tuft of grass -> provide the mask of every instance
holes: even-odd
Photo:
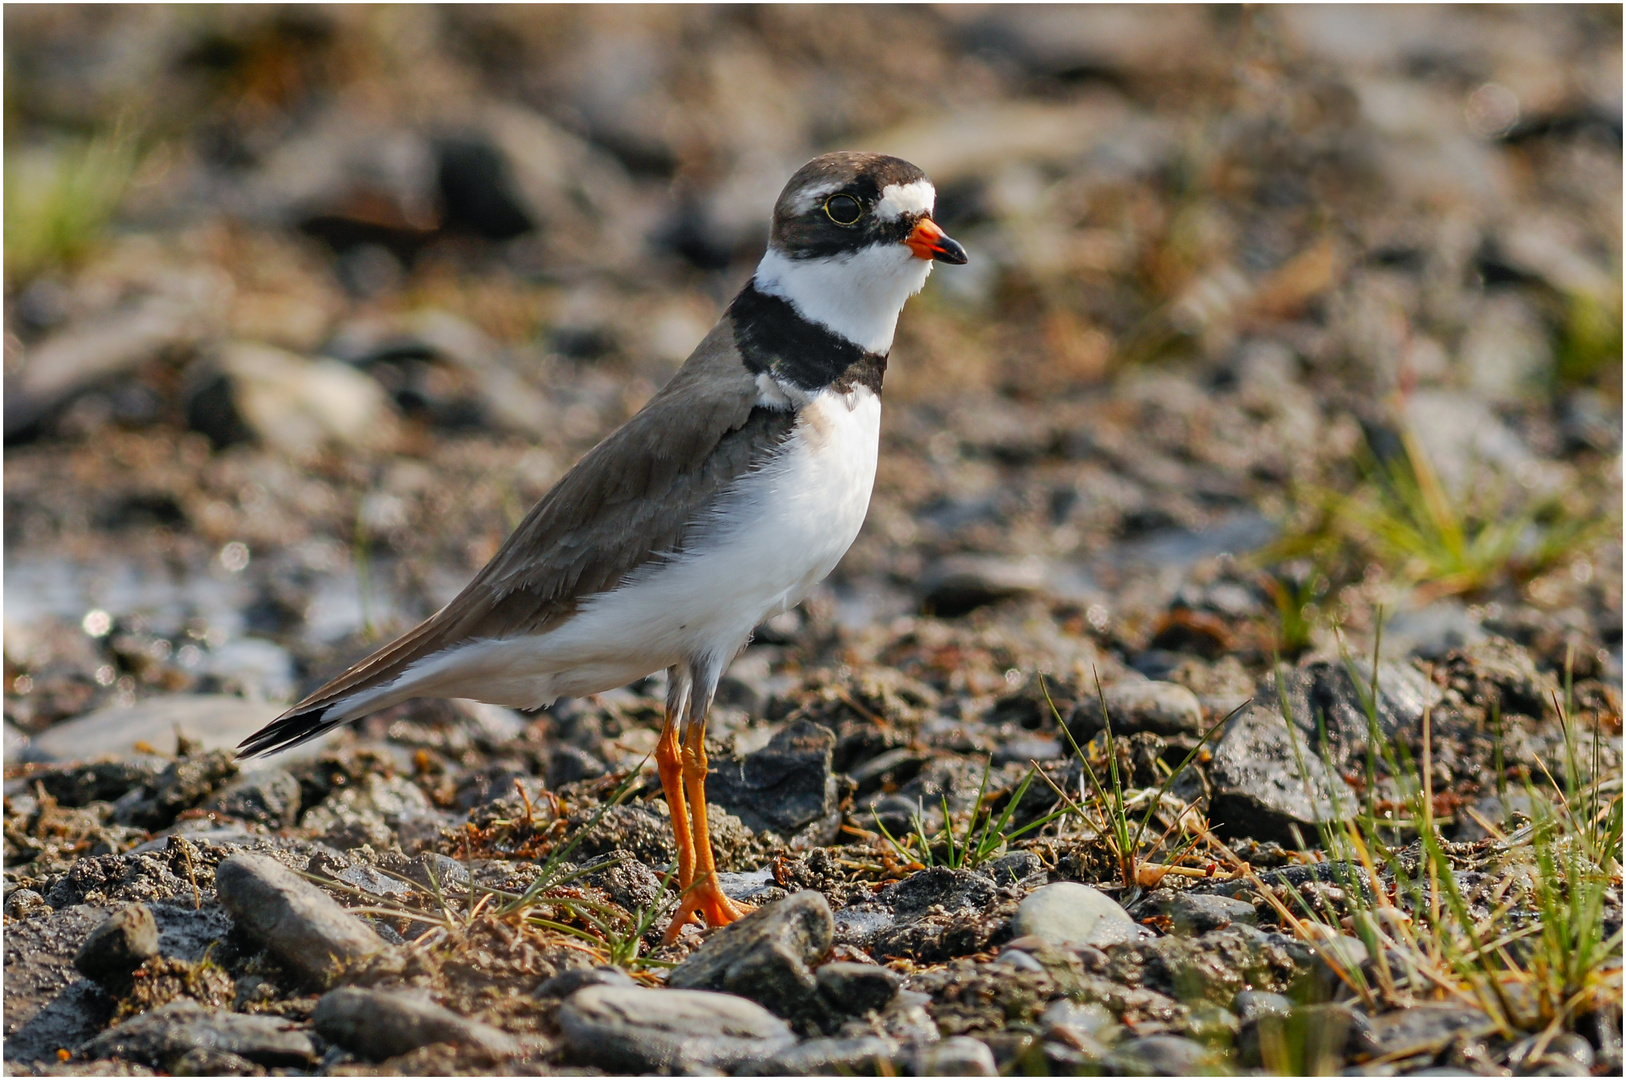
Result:
[[[4,166],[4,266],[8,285],[15,288],[45,272],[75,263],[96,248],[130,184],[141,157],[136,138],[122,124],[85,139],[68,142],[53,148],[7,149]]]
[[[900,840],[892,835],[876,814],[872,816],[885,841],[905,864],[918,863],[925,867],[944,866],[953,869],[974,869],[1006,852],[1011,841],[1040,829],[1067,814],[1066,808],[1056,809],[1023,826],[1011,828],[1013,817],[1036,776],[1042,775],[1036,765],[1031,767],[1009,796],[1002,811],[996,815],[988,791],[991,756],[985,764],[977,797],[966,819],[963,834],[956,835],[946,794],[942,796],[943,828],[931,836],[927,835],[922,815],[915,814],[913,831]]]
[[[1622,313],[1619,289],[1610,299],[1583,293],[1572,293],[1565,298],[1563,316],[1559,330],[1555,374],[1559,387],[1600,386],[1611,375],[1618,390],[1623,348]]]

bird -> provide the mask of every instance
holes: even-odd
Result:
[[[725,926],[751,909],[723,894],[708,836],[705,725],[719,679],[760,623],[795,606],[833,569],[856,538],[868,509],[878,463],[882,384],[899,315],[907,299],[922,289],[935,263],[965,264],[967,252],[933,220],[937,191],[922,169],[895,156],[847,151],[817,156],[792,175],[774,204],[768,245],[752,276],[678,371],[633,417],[583,456],[538,503],[466,587],[439,611],[321,686],[240,745],[243,756],[275,753],[410,698],[466,698],[528,710],[612,689],[666,670],[665,717],[654,755],[674,832],[680,902],[664,935],[670,943],[691,923]]]

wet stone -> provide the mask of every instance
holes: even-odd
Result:
[[[558,1021],[573,1059],[612,1071],[676,1073],[706,1069],[741,1071],[754,1070],[798,1041],[785,1022],[757,1004],[741,997],[709,991],[590,986],[572,995],[559,1009]]]
[[[301,806],[301,788],[298,779],[285,769],[273,768],[256,770],[238,777],[214,795],[204,807],[244,821],[262,823],[274,829],[291,827],[297,819]]]
[[[981,869],[999,885],[1009,885],[1024,881],[1044,873],[1044,865],[1039,856],[1030,851],[1014,851],[998,857],[985,864]]]
[[[901,979],[894,971],[877,965],[851,962],[833,962],[821,966],[815,974],[818,993],[825,1003],[838,1012],[858,1015],[883,1008],[895,998],[901,986]]]
[[[6,1061],[55,1060],[57,1049],[75,1050],[108,1022],[115,1010],[112,997],[73,968],[73,958],[82,941],[107,918],[107,909],[76,905],[8,925],[0,939],[4,949],[3,1007],[0,1011]]]
[[[1087,693],[1082,696],[1067,719],[1068,730],[1081,745],[1106,728],[1102,708],[1103,698],[1106,706],[1105,718],[1110,720],[1114,733],[1148,732],[1160,735],[1199,735],[1204,728],[1201,704],[1193,691],[1174,683],[1155,681],[1136,682],[1121,682],[1102,689],[1099,696]]]
[[[285,964],[315,985],[327,985],[339,964],[356,961],[387,947],[378,934],[317,888],[268,856],[241,854],[224,861],[216,870],[216,894],[244,931],[275,954]]]
[[[810,967],[830,949],[834,922],[824,895],[809,889],[760,909],[716,932],[669,975],[668,986],[683,989],[726,991],[756,1001],[783,1017],[800,1018],[815,1013],[817,981]]]
[[[709,801],[735,814],[752,832],[771,831],[790,840],[793,844],[822,845],[833,841],[840,824],[839,789],[831,764],[836,738],[829,729],[802,719],[785,727],[761,750],[738,759],[713,759],[705,784]]]
[[[95,1038],[83,1048],[86,1058],[115,1057],[137,1061],[159,1068],[167,1068],[189,1052],[198,1049],[229,1053],[267,1067],[308,1065],[316,1055],[313,1043],[300,1027],[280,1017],[209,1011],[190,1001],[177,1001],[148,1013],[135,1016]]]
[[[476,1049],[495,1059],[517,1054],[521,1049],[516,1039],[490,1025],[466,1018],[432,1002],[426,994],[345,987],[328,992],[318,1002],[313,1018],[317,1032],[327,1039],[359,1055],[378,1061],[394,1057],[433,1043],[447,1043]]]
[[[1213,790],[1209,816],[1215,832],[1223,837],[1250,837],[1293,845],[1295,827],[1305,843],[1317,842],[1317,825],[1347,819],[1358,804],[1353,792],[1308,745],[1306,736],[1295,727],[1290,737],[1287,722],[1274,709],[1253,703],[1232,719],[1215,747],[1208,774]]]
[[[151,909],[143,904],[131,904],[114,913],[88,936],[74,958],[74,965],[81,973],[117,993],[129,988],[132,971],[159,951],[159,930]]]
[[[545,779],[547,787],[551,790],[556,790],[563,785],[589,779],[595,779],[605,774],[608,768],[596,757],[584,750],[567,744],[561,744],[553,748],[549,755]]]
[[[1073,882],[1060,882],[1041,887],[1023,900],[1011,922],[1012,934],[1018,938],[1032,936],[1060,945],[1089,945],[1100,947],[1140,939],[1142,930],[1119,904],[1097,889]]]

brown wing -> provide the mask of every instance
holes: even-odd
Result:
[[[413,662],[461,640],[505,637],[541,631],[569,616],[582,599],[613,587],[638,566],[680,549],[688,525],[737,478],[764,462],[792,431],[794,414],[756,406],[759,390],[733,344],[732,322],[725,316],[674,377],[639,413],[583,457],[529,513],[492,559],[454,600],[428,619],[314,692],[244,744],[246,754],[284,748],[333,725],[320,721],[320,712],[342,696],[389,681]]]

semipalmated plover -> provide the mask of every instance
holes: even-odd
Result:
[[[674,377],[632,419],[586,454],[532,510],[506,543],[456,598],[427,620],[324,685],[241,745],[243,754],[272,753],[411,697],[461,697],[528,709],[604,691],[667,669],[666,719],[655,754],[677,841],[683,900],[667,932],[670,940],[697,914],[716,927],[743,913],[720,889],[709,842],[705,798],[704,724],[720,676],[760,622],[799,603],[847,552],[865,518],[876,472],[882,382],[900,308],[925,284],[934,260],[964,264],[966,252],[932,221],[936,190],[919,168],[892,156],[844,152],[817,157],[792,176],[775,204],[769,245],[753,277]]]

